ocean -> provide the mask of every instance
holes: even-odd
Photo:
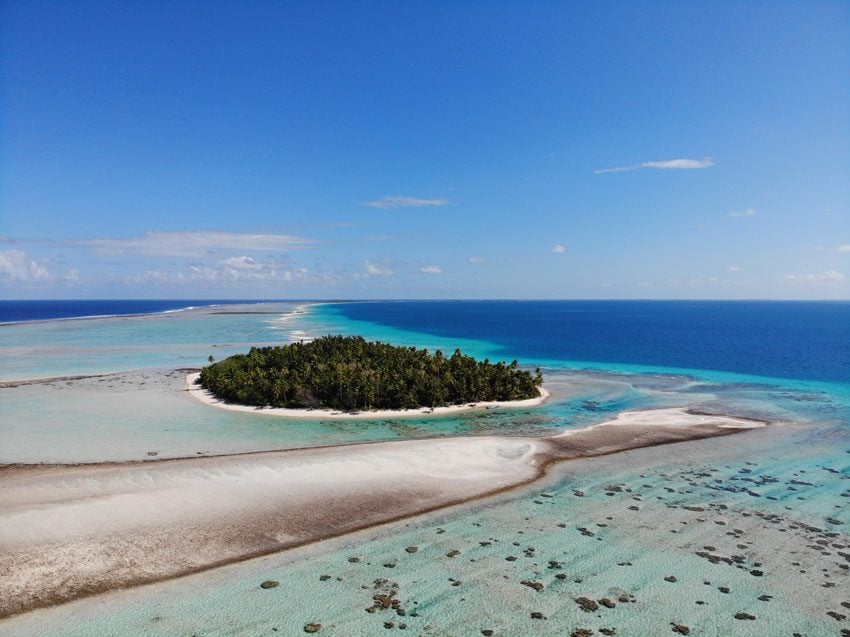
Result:
[[[397,330],[458,339],[485,341],[496,344],[501,357],[567,361],[575,363],[616,363],[669,368],[712,370],[781,378],[850,382],[850,302],[772,301],[375,301],[333,304],[325,307],[350,321],[366,322]],[[253,305],[287,302],[254,300],[86,300],[0,301],[0,323],[152,314],[237,305]]]
[[[118,300],[0,300],[0,324],[4,323],[59,319],[104,317],[168,312],[192,309],[197,306],[205,307],[238,303],[255,303],[259,301],[207,300],[166,300],[120,299]]]
[[[389,326],[398,329],[450,337],[484,340],[500,344],[501,354],[508,357],[590,362],[618,363],[724,371],[783,378],[850,382],[850,302],[682,301],[465,301],[356,303],[336,306],[346,318]]]
[[[421,635],[520,634],[561,635],[583,628],[625,635],[664,635],[680,624],[694,635],[839,635],[848,615],[850,532],[850,302],[567,301],[383,302],[348,303],[145,301],[143,305],[53,302],[54,319],[109,314],[115,316],[74,321],[46,319],[44,308],[2,306],[16,324],[0,326],[1,463],[129,461],[256,451],[369,441],[465,435],[542,435],[603,422],[622,410],[674,406],[768,420],[773,427],[725,438],[651,448],[554,466],[543,481],[487,500],[360,534],[159,584],[101,596],[0,621],[0,633],[13,635],[190,634],[222,635],[301,634],[307,622],[321,622],[323,635],[374,635],[401,628]],[[447,417],[356,421],[284,420],[265,415],[217,410],[191,400],[184,393],[186,370],[254,346],[306,340],[328,333],[356,334],[400,344],[451,350],[542,368],[553,397],[539,408],[469,413]],[[383,589],[395,590],[408,614],[363,611]],[[586,613],[575,601],[581,597],[614,603]],[[281,580],[280,595],[259,590],[256,581]],[[522,581],[543,583],[539,592]]]

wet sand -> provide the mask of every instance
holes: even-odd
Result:
[[[692,413],[681,408],[628,412],[607,423],[546,438],[479,437],[386,442],[296,450],[170,460],[82,465],[7,465],[0,470],[0,618],[110,590],[163,580],[341,535],[505,491],[540,478],[552,463],[610,454],[632,449],[732,434],[762,423],[736,418]]]

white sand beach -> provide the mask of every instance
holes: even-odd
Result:
[[[92,593],[158,580],[360,529],[474,497],[535,478],[538,473],[535,441],[489,437],[395,442],[154,462],[79,465],[6,466],[0,473],[0,617]]]
[[[587,430],[603,427],[621,427],[625,426],[638,427],[692,427],[704,425],[717,427],[723,429],[748,429],[764,427],[767,423],[759,421],[724,415],[718,415],[696,412],[685,407],[675,407],[671,408],[657,408],[642,410],[632,410],[620,412],[614,419],[588,427]],[[584,430],[567,430],[555,437],[568,437]]]

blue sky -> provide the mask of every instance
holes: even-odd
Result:
[[[843,2],[45,2],[6,0],[0,8],[0,298],[850,298],[850,4]]]

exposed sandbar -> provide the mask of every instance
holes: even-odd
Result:
[[[539,438],[476,437],[386,442],[225,456],[110,464],[5,466],[0,473],[0,618],[109,590],[162,580],[332,537],[500,492],[540,477],[552,462],[602,455],[643,447],[741,432],[751,421],[664,409],[640,412],[639,424],[624,424],[622,418],[562,436]],[[654,412],[662,423],[653,422]]]
[[[342,419],[388,419],[431,416],[444,416],[467,411],[498,408],[522,408],[540,405],[550,396],[549,392],[541,387],[539,397],[514,401],[486,401],[432,408],[428,407],[399,410],[375,410],[351,412],[327,409],[304,409],[261,407],[231,403],[221,400],[196,383],[201,373],[194,372],[187,375],[188,393],[205,404],[227,410],[291,418]]]

